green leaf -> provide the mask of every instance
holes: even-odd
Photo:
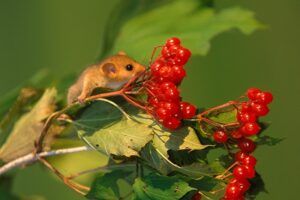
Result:
[[[184,127],[176,131],[170,131],[163,128],[154,121],[149,115],[139,113],[134,115],[134,119],[142,123],[148,124],[152,128],[154,132],[154,136],[153,140],[144,147],[141,152],[141,156],[150,166],[154,168],[158,171],[163,174],[168,174],[175,171],[188,175],[188,176],[199,177],[203,176],[205,174],[211,174],[211,170],[199,163],[195,165],[189,165],[182,167],[176,164],[169,160],[168,150],[174,151],[183,150],[189,150],[187,151],[195,150],[199,151],[209,146],[207,145],[202,145],[194,129],[190,127]]]
[[[150,56],[153,49],[155,47],[163,44],[167,38],[174,36],[181,38],[183,42],[183,45],[190,49],[194,55],[205,55],[208,51],[210,47],[210,40],[221,33],[235,28],[246,34],[249,34],[262,26],[254,17],[254,13],[250,11],[237,7],[225,9],[217,12],[212,8],[206,7],[200,4],[199,0],[174,0],[167,4],[154,8],[131,19],[124,24],[118,35],[114,46],[111,53],[117,52],[120,50],[124,50],[131,56],[138,60],[143,60],[146,56]]]
[[[211,177],[206,176],[200,179],[194,180],[190,180],[189,183],[192,187],[199,189],[197,190],[206,191],[210,191],[219,188],[223,186],[223,188],[226,184],[222,181],[218,179]]]
[[[89,199],[98,200],[119,200],[120,198],[120,190],[118,185],[117,182],[119,179],[124,179],[131,175],[132,172],[131,172],[127,170],[114,170],[114,171],[107,173],[104,175],[100,177],[96,178],[96,179],[93,183],[91,189],[87,195],[85,196]]]
[[[199,161],[202,162],[207,162],[207,155],[211,148],[207,148],[204,150],[193,151],[191,152],[186,150],[180,151],[172,151],[172,150],[168,152],[170,160],[175,163],[181,166],[186,165],[191,165],[191,164]]]
[[[236,123],[237,121],[236,117],[237,113],[236,109],[232,106],[231,106],[215,111],[211,112],[205,116],[207,118],[211,120],[212,121],[222,124]],[[196,127],[200,134],[203,138],[202,139],[207,143],[212,143],[204,138],[211,138],[211,136],[215,129],[215,126],[213,126],[210,124],[202,121],[202,122],[197,125]],[[236,127],[231,127],[234,128]]]
[[[247,199],[249,199],[254,200],[258,194],[262,192],[267,193],[269,192],[267,190],[265,184],[260,174],[258,173],[256,173],[256,176],[252,179],[250,180],[251,186],[249,190],[247,192]]]
[[[278,144],[284,140],[284,138],[276,138],[271,136],[265,135],[258,135],[256,139],[255,137],[255,142],[259,145],[264,145],[273,146]]]
[[[201,150],[209,146],[207,145],[203,145],[201,144],[197,135],[193,128],[189,127],[184,127],[180,129],[179,130],[170,132],[163,129],[154,129],[154,133],[155,133],[153,141],[153,145],[161,152],[166,156],[168,156],[167,150]]]
[[[127,21],[137,15],[168,1],[170,0],[142,0],[144,1],[136,0],[131,0],[129,1],[120,1],[115,7],[112,11],[107,22],[105,29],[103,40],[102,51],[100,57],[99,55],[99,60],[103,59],[103,56],[107,55],[107,53],[111,50],[115,43],[116,38],[120,32],[122,25]]]
[[[142,149],[140,153],[142,158],[146,163],[148,165],[159,172],[160,173],[164,175],[167,175],[173,172],[177,172],[184,175],[194,178],[200,178],[207,175],[210,175],[215,174],[207,164],[197,163],[196,163],[189,165],[184,166],[180,166],[176,164],[171,161],[162,153],[150,142]]]
[[[181,180],[176,177],[171,177],[163,176],[156,174],[153,173],[146,176],[142,178],[137,178],[133,186],[134,194],[134,199],[137,200],[174,200],[179,199],[185,195],[187,193],[192,190],[194,190],[194,188],[190,187],[186,182]]]
[[[92,105],[84,111],[80,118],[74,122],[78,130],[79,135],[90,144],[98,150],[107,154],[113,154],[119,156],[135,156],[139,155],[138,152],[147,143],[152,140],[155,147],[167,157],[168,157],[167,150],[200,150],[206,148],[207,146],[201,144],[194,129],[188,127],[180,129],[181,130],[171,132],[161,127],[149,115],[138,113],[140,114],[132,114],[132,119],[124,118],[124,117],[118,106],[105,102],[100,102]]]
[[[101,102],[94,103],[83,112],[79,119],[74,122],[77,128],[79,136],[85,141],[93,147],[98,150],[108,155],[112,154],[118,156],[124,156],[128,157],[133,156],[138,156],[140,149],[146,145],[153,137],[153,133],[151,128],[146,125],[142,123],[137,122],[129,118],[125,118],[120,110],[117,105],[112,102],[111,103],[100,101]]]
[[[168,150],[175,150],[173,151],[182,150],[201,150],[209,146],[207,145],[202,145],[194,129],[190,127],[182,127],[181,129],[173,131],[168,130],[164,128],[156,122],[153,118],[148,115],[139,113],[133,117],[138,121],[142,123],[147,124],[153,129],[154,134],[153,143],[154,147],[160,151],[164,156],[168,157]]]
[[[140,153],[141,157],[146,163],[148,165],[156,170],[160,173],[166,175],[177,169],[180,169],[180,166],[174,164],[166,157],[161,153],[159,153],[157,149],[153,146],[152,142],[150,142],[142,149]]]
[[[229,123],[237,122],[236,115],[237,117],[237,113],[236,109],[232,109],[234,110],[223,110],[219,113],[214,113],[216,112],[211,113],[209,116],[210,119],[217,122],[226,124]]]
[[[0,151],[0,159],[6,162],[13,160],[21,156],[23,156],[34,151],[35,147],[35,142],[39,139],[41,131],[43,127],[44,123],[43,121],[52,113],[54,112],[55,108],[56,92],[55,88],[50,88],[45,91],[43,95],[40,99],[32,109],[31,111],[25,114],[16,122],[10,135],[7,140],[1,148]]]
[[[188,181],[188,182],[190,186],[195,188],[202,193],[202,197],[201,199],[205,200],[222,199],[222,198],[224,195],[224,190],[226,186],[226,184],[224,181],[211,177],[210,177],[207,176],[200,179],[194,180],[196,179],[192,180]],[[211,191],[216,191],[214,192]]]

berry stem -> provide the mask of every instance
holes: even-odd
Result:
[[[240,125],[239,122],[234,122],[225,124],[218,122],[212,120],[204,117],[200,118],[198,118],[199,123],[200,122],[203,121],[213,126],[219,127],[225,130],[229,127],[232,127]]]
[[[227,143],[224,143],[224,147],[230,156],[231,154],[232,156],[232,153],[228,144],[228,140]]]
[[[234,167],[239,163],[237,162],[235,162],[230,166],[220,175],[216,176],[217,179],[221,179],[222,180],[226,178],[227,176],[224,175],[227,173]]]
[[[149,67],[151,65],[155,54],[158,48],[162,48],[164,46],[161,45],[159,46],[154,47],[154,49],[153,49],[149,63]]]
[[[200,119],[204,117],[202,116],[209,114],[211,112],[224,108],[234,105],[238,104],[238,102],[236,101],[230,101],[226,103],[215,107],[210,108],[199,114],[196,116]]]
[[[122,95],[123,91],[122,89],[120,90],[111,92],[103,93],[91,96],[86,99],[85,102],[87,102],[95,100],[102,98],[110,97],[114,96],[118,96]]]
[[[232,176],[233,174],[230,172],[229,174],[225,175],[220,178],[222,180],[227,179],[227,178]]]
[[[134,100],[129,96],[124,93],[121,94],[121,95],[126,101],[135,106],[143,110],[147,111],[146,107],[142,105],[141,104]]]
[[[144,86],[140,87],[138,90],[134,91],[126,91],[123,93],[127,94],[132,95],[137,95],[141,93],[141,91],[145,89]]]

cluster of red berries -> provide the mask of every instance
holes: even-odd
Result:
[[[231,179],[227,185],[225,193],[224,200],[244,200],[244,195],[246,191],[250,188],[250,182],[247,180],[254,178],[256,174],[255,167],[257,161],[255,157],[245,152],[241,151],[240,151],[236,153],[235,158],[238,163],[238,164],[233,170],[233,174],[234,178]]]
[[[235,159],[238,164],[233,170],[233,174],[234,178],[230,180],[227,186],[224,198],[224,200],[244,200],[244,193],[249,189],[250,185],[248,179],[254,178],[256,173],[255,166],[257,161],[254,156],[250,155],[255,150],[256,144],[250,139],[246,137],[250,137],[259,133],[261,129],[257,121],[259,117],[267,115],[269,111],[268,104],[272,102],[273,98],[272,94],[269,92],[262,91],[256,88],[251,88],[247,90],[247,94],[249,101],[241,103],[238,108],[237,119],[239,123],[239,128],[230,132],[230,138],[235,139],[240,150],[235,155]],[[219,143],[225,143],[229,138],[226,132],[221,130],[217,130],[213,135],[215,141]]]
[[[268,104],[272,102],[274,96],[269,92],[262,91],[257,88],[251,88],[247,90],[247,95],[250,101],[242,102],[239,106],[237,115],[237,119],[240,124],[240,128],[237,130],[231,131],[230,135],[234,139],[240,139],[244,137],[247,137],[258,134],[260,132],[261,128],[257,122],[259,117],[266,116],[269,112]],[[225,143],[229,138],[227,134],[221,130],[217,130],[213,135],[215,141],[219,143]]]
[[[255,135],[259,133],[261,128],[260,127],[257,123],[258,118],[262,116],[266,116],[269,112],[268,104],[272,102],[273,98],[273,96],[270,92],[266,92],[262,91],[257,88],[251,88],[247,90],[247,95],[250,100],[247,102],[243,102],[240,107],[237,117],[238,121],[243,125],[240,130],[244,137]]]
[[[181,124],[183,119],[188,119],[193,117],[196,113],[196,107],[190,103],[181,101],[180,92],[178,89],[178,87],[186,75],[185,71],[184,66],[188,60],[191,55],[190,51],[180,45],[181,41],[177,38],[173,37],[168,39],[165,44],[162,48],[160,55],[153,63],[150,67],[151,78],[145,84],[147,88],[148,98],[148,108],[152,113],[157,120],[165,127],[173,130],[178,128]]]

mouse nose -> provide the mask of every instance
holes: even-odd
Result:
[[[140,64],[137,71],[137,75],[141,74],[141,73],[145,72],[146,68],[145,66],[141,65]]]

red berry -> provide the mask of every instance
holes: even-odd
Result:
[[[248,154],[244,152],[240,151],[236,153],[235,156],[235,160],[239,162],[242,162],[244,158],[248,156]]]
[[[195,195],[194,193],[194,197],[193,195],[192,200],[201,200],[202,196],[198,191]]]
[[[244,179],[248,178],[251,179],[255,177],[255,170],[253,166],[244,165],[240,165],[240,166],[235,167],[233,171],[233,174],[235,178],[240,179]]]
[[[183,68],[183,66],[173,66],[171,72],[172,70],[172,82],[174,82],[176,84],[180,84],[183,79],[186,75],[186,71]]]
[[[159,103],[159,102],[158,98],[149,96],[147,102],[148,100],[148,103],[150,106],[157,107]]]
[[[248,165],[254,167],[256,165],[257,161],[255,157],[251,155],[249,155],[245,156],[241,161],[241,164],[246,165]]]
[[[180,107],[182,114],[183,119],[188,119],[193,117],[194,116],[195,116],[197,108],[193,105],[187,102],[180,102]]]
[[[267,104],[271,103],[273,99],[273,95],[269,92],[261,92],[257,94],[256,98],[258,102],[266,105]]]
[[[232,138],[237,139],[239,139],[243,137],[243,133],[239,130],[235,130],[230,133]]]
[[[173,45],[180,45],[180,41],[181,42],[179,38],[175,37],[173,37],[168,39],[167,38],[166,45],[168,47],[169,47]]]
[[[160,70],[155,73],[156,75],[157,76],[165,78],[170,78],[172,76],[171,73],[171,67],[167,65],[164,65],[162,66],[158,69]]]
[[[160,86],[161,91],[162,90],[166,90],[170,88],[176,88],[176,85],[173,83],[169,81],[165,81],[167,82],[163,82]]]
[[[160,73],[159,72],[161,68],[164,64],[162,61],[155,61],[151,66],[150,68],[151,70],[152,75],[157,76],[159,76]]]
[[[257,88],[249,88],[247,91],[247,95],[249,99],[254,100],[256,100],[257,94],[261,92],[261,90]]]
[[[234,199],[238,198],[241,194],[240,188],[239,188],[237,184],[228,184],[227,186],[225,196],[226,194],[227,199]]]
[[[176,58],[174,56],[172,57],[167,60],[167,64],[172,67],[176,65],[178,65],[175,60]]]
[[[177,57],[175,57],[172,61],[173,65],[185,65],[186,63],[187,62],[182,59]]]
[[[176,54],[176,59],[177,57],[176,63],[179,65],[184,65],[188,60],[191,55],[191,52],[187,49],[182,47],[182,48],[179,49]]]
[[[171,54],[168,47],[164,46],[161,51],[161,53],[162,57],[167,59],[167,58],[171,57]]]
[[[166,119],[163,121],[164,128],[165,127],[169,129],[174,130],[180,127],[181,123],[182,122],[178,119],[174,117],[170,117]]]
[[[161,107],[163,107],[169,110],[174,113],[178,112],[180,109],[179,105],[175,103],[169,102],[160,102],[159,105]]]
[[[159,106],[166,109],[170,112],[171,115],[169,116],[172,116],[179,117],[180,113],[179,115],[180,111],[180,107],[179,104],[171,102],[161,102],[160,101]]]
[[[251,107],[254,113],[258,116],[264,116],[268,114],[269,110],[269,109],[265,104],[257,103],[252,102],[251,105]]]
[[[250,136],[258,134],[261,128],[260,127],[256,122],[249,122],[245,124],[244,124],[241,129],[241,130],[244,134],[246,136]]]
[[[156,109],[155,113],[158,119],[163,121],[164,120],[170,117],[171,115],[170,109],[169,111],[168,109],[161,107],[160,107]]]
[[[176,57],[177,56],[179,58],[181,58],[185,60],[189,60],[188,59],[191,55],[191,53],[189,49],[182,47],[178,49]]]
[[[244,179],[248,177],[248,170],[242,165],[238,166],[236,166],[233,171],[233,174],[235,178],[240,179]]]
[[[248,180],[246,179],[240,179],[234,178],[230,180],[229,183],[230,184],[234,184],[238,186],[239,186],[239,188],[241,192],[241,193],[245,193],[250,187],[250,184]]]
[[[156,84],[152,84],[147,86],[149,96],[155,97],[156,96],[160,93],[160,89],[158,85]]]
[[[214,132],[213,136],[214,140],[218,143],[225,143],[228,139],[228,138],[227,134],[223,131],[219,130],[219,131]]]
[[[180,100],[180,94],[177,88],[170,88],[166,90],[165,90],[163,94],[164,94],[165,100],[168,100],[172,102],[179,102]]]
[[[242,102],[240,106],[240,111],[243,112],[251,112],[251,107],[248,102]]]
[[[237,117],[238,121],[244,123],[251,122],[255,122],[256,120],[257,119],[255,114],[251,112],[238,112]]]
[[[180,46],[178,45],[173,45],[169,47],[169,51],[172,56],[174,55],[175,56],[177,52],[180,48]]]
[[[155,60],[161,62],[165,64],[166,64],[166,58],[162,56],[159,57]]]
[[[254,151],[256,147],[255,143],[251,140],[247,138],[244,138],[238,141],[238,145],[242,152],[248,153],[252,153]]]
[[[179,104],[180,98],[180,94],[175,84],[171,82],[167,81],[169,82],[163,82],[160,87],[159,93],[157,95],[158,98],[163,101],[174,102],[178,102]]]
[[[247,171],[247,178],[251,179],[254,178],[256,173],[254,167],[253,166],[245,165],[244,166]]]

